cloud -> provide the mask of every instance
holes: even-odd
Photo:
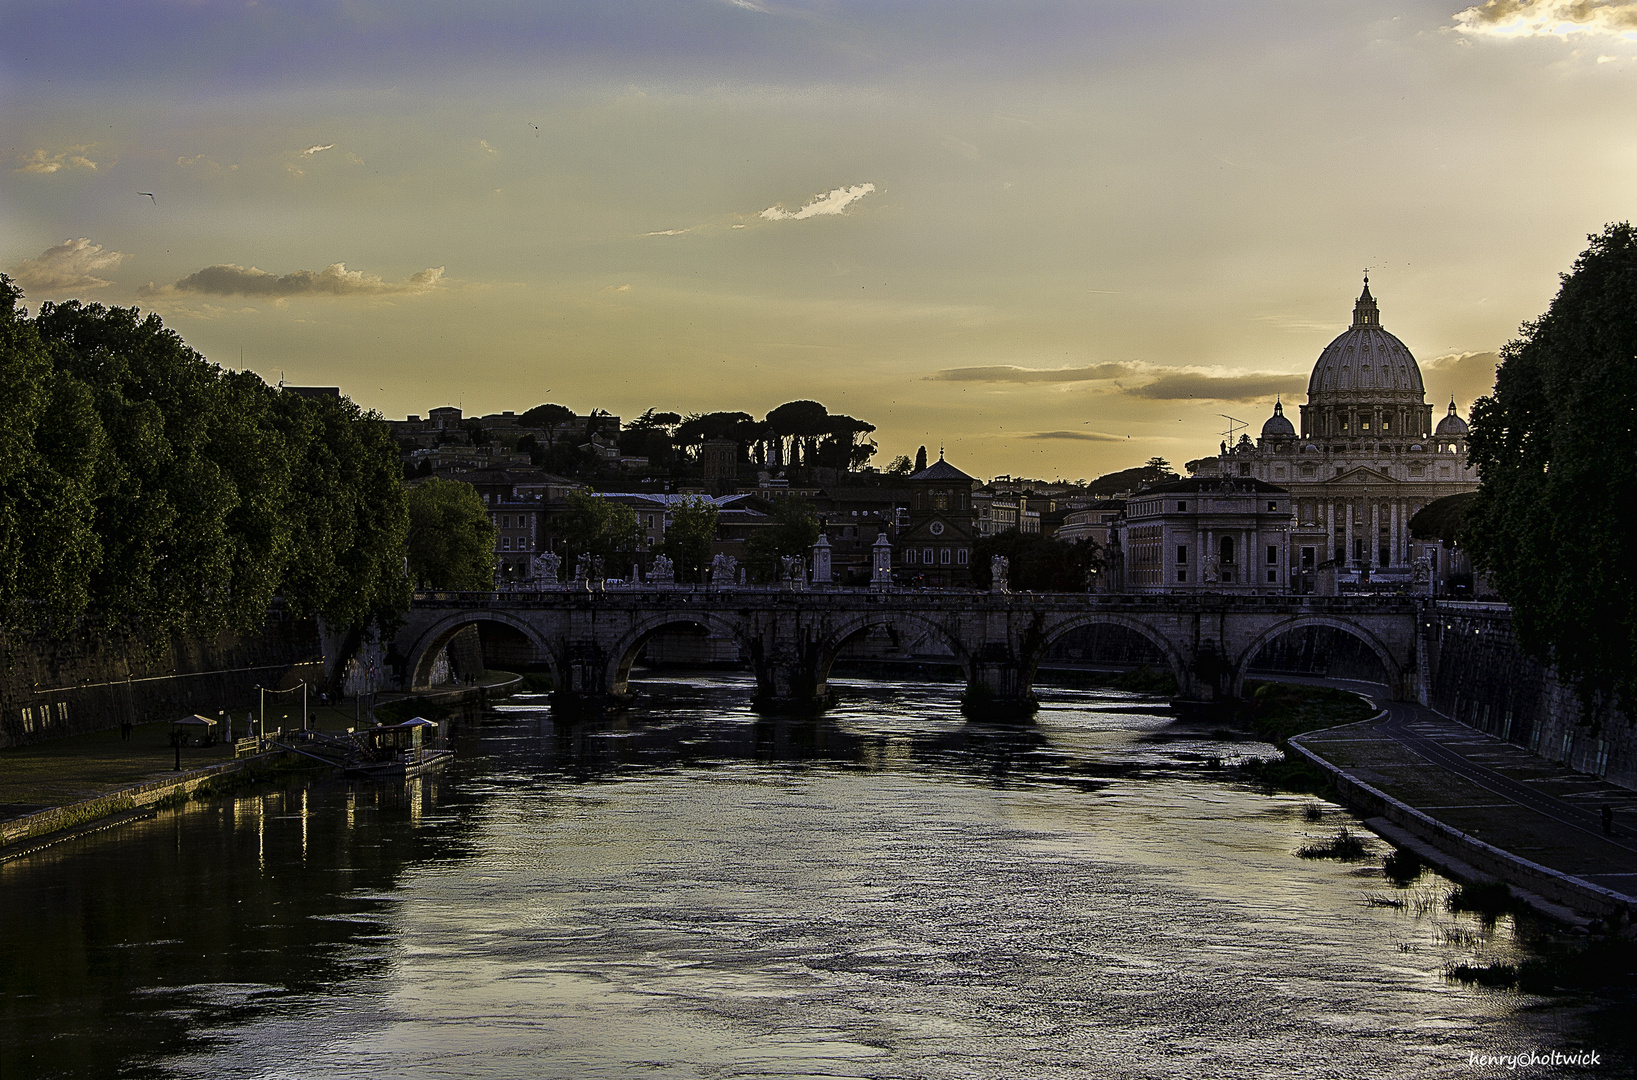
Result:
[[[605,286],[601,291],[608,292],[626,292],[631,291],[632,287],[629,283],[623,284]]]
[[[498,153],[485,139],[479,139],[478,142],[479,147],[486,152],[491,154]]]
[[[1035,382],[1076,382],[1108,380],[1133,375],[1135,370],[1126,364],[1105,363],[1091,366],[1057,369],[1036,369],[1013,366],[988,366],[945,369],[924,377],[925,381],[964,381],[1030,383]]]
[[[1126,442],[1130,437],[1095,431],[1061,430],[1029,433],[1020,437],[1025,439],[1038,440],[1059,440],[1105,442]]]
[[[1429,387],[1428,398],[1436,407],[1446,404],[1451,395],[1465,403],[1491,393],[1494,385],[1496,369],[1500,361],[1498,354],[1492,351],[1455,353],[1437,357],[1421,363],[1424,379]],[[1432,386],[1439,388],[1434,393]]]
[[[324,151],[332,149],[335,144],[316,145],[310,146],[300,152],[301,156],[306,157],[310,157]]]
[[[112,270],[130,256],[119,251],[109,251],[85,238],[65,240],[62,244],[46,249],[38,258],[21,261],[12,269],[11,275],[22,287],[55,293],[104,288],[112,283],[96,274]]]
[[[212,173],[221,173],[224,168],[220,163],[210,158],[206,154],[200,153],[191,157],[179,156],[176,162],[177,166],[183,168],[200,168]],[[240,167],[237,163],[226,167],[226,171],[237,171]]]
[[[1307,376],[1291,374],[1256,374],[1220,376],[1182,371],[1176,371],[1159,377],[1150,382],[1125,391],[1133,396],[1159,400],[1201,399],[1227,401],[1251,401],[1283,394],[1299,394],[1306,388]]]
[[[36,149],[31,154],[21,158],[23,164],[12,171],[16,172],[38,174],[51,174],[66,168],[84,168],[96,172],[99,164],[84,154],[96,144],[84,144],[53,153],[43,149]]]
[[[800,220],[818,216],[841,215],[848,206],[876,190],[873,182],[835,189],[829,192],[815,195],[810,201],[794,212],[787,210],[779,203],[760,212],[759,217],[770,221]]]
[[[1637,0],[1487,0],[1453,15],[1457,32],[1470,35],[1515,38],[1549,36],[1564,38],[1577,35],[1601,35],[1637,40]]]
[[[172,284],[156,288],[152,283],[138,291],[144,296],[161,296],[181,294],[283,298],[295,296],[392,296],[425,294],[438,285],[444,273],[443,266],[418,271],[402,282],[387,282],[377,275],[347,270],[343,263],[334,263],[320,271],[299,270],[285,275],[277,275],[252,267],[223,264],[207,267]]]

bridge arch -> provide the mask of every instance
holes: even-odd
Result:
[[[1025,661],[1026,684],[1032,687],[1038,667],[1054,644],[1073,631],[1089,626],[1106,625],[1121,627],[1142,637],[1157,649],[1176,680],[1179,692],[1185,691],[1190,684],[1188,661],[1168,636],[1137,618],[1112,612],[1097,611],[1069,617],[1049,626],[1034,651]]]
[[[608,665],[605,683],[608,693],[618,696],[629,694],[628,680],[630,671],[644,645],[658,633],[670,627],[698,627],[711,634],[731,637],[739,647],[742,656],[746,652],[746,629],[738,619],[706,611],[667,611],[640,620],[622,634],[607,654]]]
[[[484,623],[495,623],[519,632],[528,640],[538,661],[543,662],[548,666],[555,682],[560,670],[559,659],[538,629],[525,619],[498,608],[451,612],[423,630],[409,650],[406,668],[409,689],[427,688],[433,666],[439,656],[457,634],[466,629]]]
[[[971,652],[957,635],[934,619],[912,613],[899,611],[865,612],[848,618],[838,624],[820,640],[817,651],[816,684],[820,692],[824,692],[830,672],[842,649],[849,641],[878,626],[885,626],[897,633],[902,633],[895,624],[912,623],[930,630],[949,646],[965,678],[969,680],[972,673]]]
[[[1354,621],[1321,614],[1301,614],[1282,620],[1255,636],[1234,662],[1234,687],[1236,692],[1243,683],[1251,664],[1264,647],[1286,634],[1310,627],[1325,627],[1339,631],[1362,643],[1378,660],[1389,685],[1396,694],[1400,690],[1404,676],[1404,667],[1377,635]]]

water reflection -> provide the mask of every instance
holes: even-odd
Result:
[[[309,1076],[1066,1076],[1465,1075],[1471,1048],[1596,1045],[1607,1057],[1631,1050],[1621,1020],[1631,1002],[1610,994],[1548,1001],[1447,983],[1440,973],[1450,958],[1508,958],[1517,948],[1506,921],[1491,929],[1441,910],[1442,879],[1422,879],[1423,909],[1367,907],[1365,893],[1388,888],[1373,868],[1295,860],[1303,835],[1352,820],[1333,808],[1320,824],[1303,821],[1300,800],[1238,789],[1212,763],[1271,750],[1184,725],[1129,694],[1053,690],[1034,725],[968,725],[949,686],[848,684],[843,706],[816,720],[751,715],[748,682],[731,676],[647,684],[644,708],[622,717],[561,723],[537,701],[516,701],[459,732],[458,760],[447,774],[391,787],[319,782],[190,808],[0,866],[0,1075]]]

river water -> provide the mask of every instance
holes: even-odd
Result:
[[[1335,806],[1307,821],[1304,797],[1261,795],[1214,765],[1273,749],[1177,724],[1150,699],[1112,691],[1041,688],[1045,706],[1032,726],[981,726],[962,720],[952,685],[837,681],[844,703],[819,720],[765,720],[748,711],[748,679],[707,676],[646,683],[643,707],[615,720],[555,723],[542,699],[519,698],[460,731],[458,762],[439,780],[365,788],[326,780],[198,803],[0,865],[0,1076],[313,1077],[1187,1077],[1508,1075],[1471,1064],[1471,1054],[1597,1050],[1602,1067],[1519,1070],[1530,1075],[1629,1075],[1637,1047],[1631,994],[1532,996],[1447,981],[1445,964],[1524,956],[1517,926],[1447,914],[1440,902],[1450,883],[1432,874],[1399,891],[1368,864],[1297,859],[1295,849],[1355,821]],[[1404,901],[1397,908],[1368,904],[1371,893]]]

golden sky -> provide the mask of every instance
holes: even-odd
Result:
[[[0,5],[0,266],[37,302],[70,297],[153,309],[212,361],[298,384],[332,384],[390,417],[451,403],[477,413],[557,402],[578,410],[765,411],[800,396],[876,423],[881,464],[924,443],[973,474],[1084,478],[1160,455],[1177,463],[1213,450],[1231,415],[1261,426],[1277,393],[1299,403],[1313,359],[1346,325],[1366,266],[1384,322],[1420,359],[1432,402],[1466,405],[1490,384],[1496,350],[1545,308],[1588,233],[1633,215],[1637,194],[1637,0],[1254,4],[673,0],[663,3],[213,3],[160,0],[151,4]]]

